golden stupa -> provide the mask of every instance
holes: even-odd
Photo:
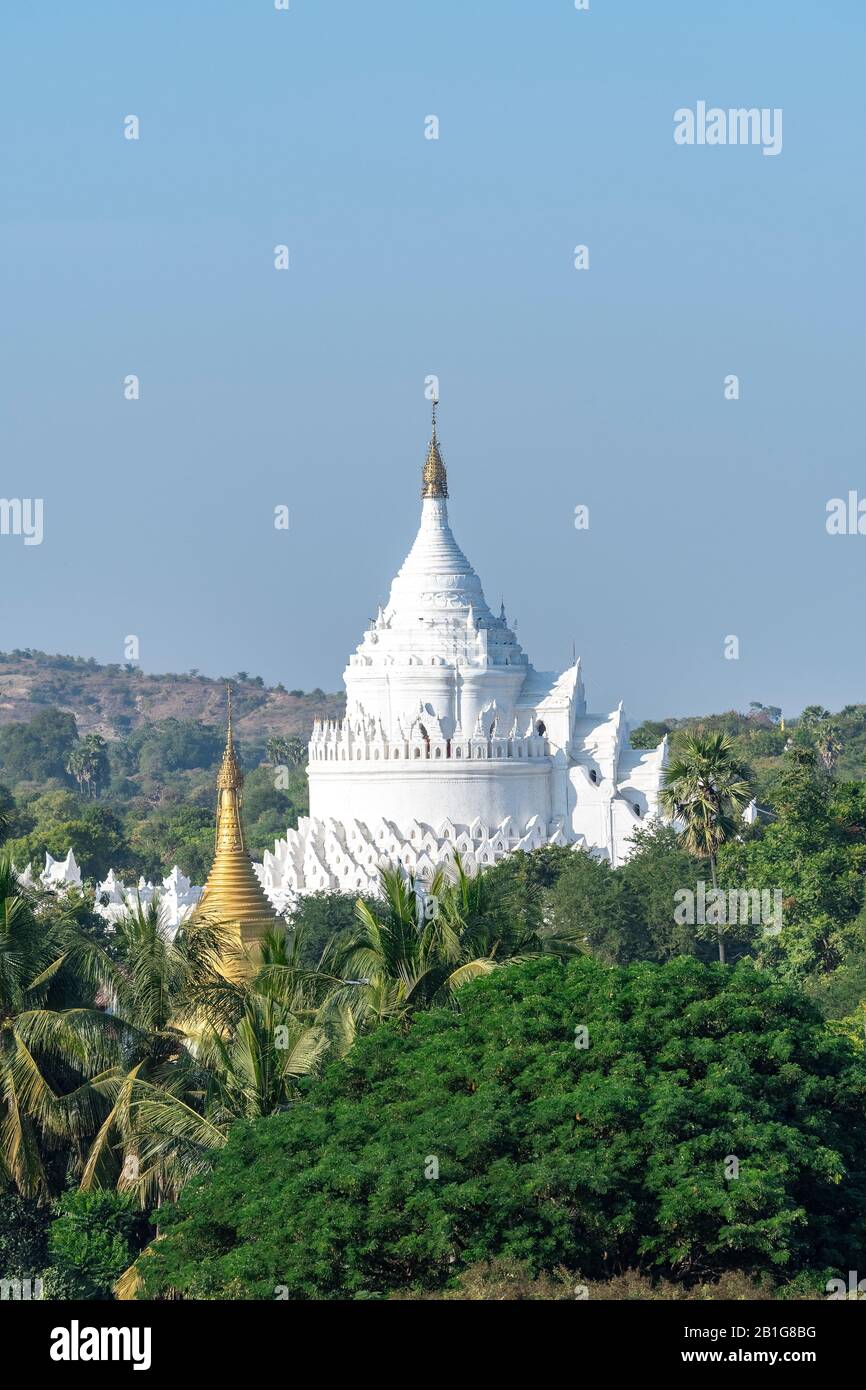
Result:
[[[243,776],[235,754],[233,739],[231,691],[229,687],[227,741],[217,778],[217,799],[214,861],[195,912],[196,917],[206,920],[232,937],[232,959],[224,961],[224,973],[232,978],[248,973],[254,968],[262,938],[282,925],[269,903],[256,875],[246,847],[241,813]]]

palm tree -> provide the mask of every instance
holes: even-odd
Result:
[[[336,943],[327,959],[343,982],[329,996],[331,1002],[349,1007],[357,1025],[368,1025],[389,1018],[405,1018],[416,1009],[448,1002],[465,983],[506,963],[545,953],[567,955],[581,948],[573,937],[521,927],[510,914],[497,912],[487,899],[483,873],[470,878],[457,856],[449,872],[440,868],[426,884],[397,868],[380,869],[381,901],[372,908],[359,898],[355,911],[357,927]]]
[[[285,1107],[297,1097],[297,1079],[316,1068],[340,1022],[317,1019],[327,978],[297,965],[298,941],[287,950],[283,935],[268,937],[262,945],[262,965],[252,980],[229,981],[216,964],[225,962],[230,946],[225,933],[199,915],[181,926],[172,940],[162,925],[157,902],[129,913],[118,925],[119,965],[114,1003],[124,1043],[124,1063],[92,1084],[110,1100],[111,1107],[91,1148],[81,1186],[89,1187],[116,1181],[121,1189],[137,1191],[143,1207],[176,1197],[189,1177],[207,1170],[235,1120],[256,1118]]]
[[[82,744],[78,742],[70,751],[65,764],[65,770],[76,782],[82,791],[86,783],[89,762],[87,754]]]
[[[219,1007],[228,986],[216,964],[231,949],[224,933],[201,916],[181,924],[173,936],[164,925],[157,897],[146,905],[139,902],[115,924],[115,945],[118,961],[111,978],[111,1006],[120,1050],[115,1064],[91,1082],[108,1107],[90,1148],[81,1183],[84,1189],[116,1183],[120,1189],[136,1191],[143,1206],[176,1195],[188,1176],[206,1166],[201,1153],[223,1141],[196,1109],[208,1083],[205,1071],[195,1055],[194,1040],[211,1013]],[[143,1109],[156,1098],[195,1115],[199,1134],[193,1143],[191,1121],[174,1145],[155,1141],[143,1121]]]
[[[838,726],[829,721],[819,725],[816,736],[815,745],[823,766],[828,773],[832,773],[843,747]]]
[[[716,858],[720,846],[737,833],[743,812],[753,797],[751,769],[740,759],[732,738],[725,733],[698,731],[682,736],[674,757],[666,770],[665,784],[661,794],[661,807],[670,820],[682,824],[681,837],[684,846],[691,854],[709,859],[713,888],[717,888]],[[725,945],[722,925],[718,929],[719,963],[725,964]]]
[[[304,740],[295,736],[293,736],[287,739],[288,751],[288,761],[290,766],[300,766],[304,761],[307,756],[308,746]]]
[[[8,855],[0,855],[0,1175],[24,1196],[46,1199],[52,1191],[49,1156],[64,1147],[74,1150],[98,1123],[99,1098],[90,1085],[90,1077],[109,1061],[114,1047],[102,1013],[94,1007],[94,995],[107,965],[100,950],[79,935],[74,924],[56,906],[20,886]]]
[[[274,767],[283,766],[298,766],[305,758],[307,751],[307,746],[299,737],[293,736],[276,735],[268,739],[266,747],[268,759]]]
[[[333,1042],[338,1042],[343,1025],[326,1004],[328,985],[340,982],[323,971],[305,969],[300,963],[302,943],[297,933],[273,932],[262,941],[260,966],[253,978],[228,987],[219,1012],[211,1012],[211,1026],[199,1037],[198,1056],[210,1073],[210,1089],[206,1104],[207,1115],[216,1125],[227,1127],[235,1118],[258,1118],[291,1104],[297,1097],[297,1079],[313,1072]]]
[[[230,1127],[238,1119],[255,1119],[287,1107],[298,1098],[297,1080],[313,1071],[341,1031],[339,1019],[328,1003],[319,1004],[324,986],[340,982],[322,973],[300,967],[300,932],[296,929],[289,944],[284,932],[266,937],[261,946],[261,967],[251,982],[244,977],[239,983],[223,980],[219,998],[204,989],[204,1010],[209,1021],[198,1029],[195,1042],[196,1061],[200,1065],[202,1089],[198,1095],[183,1096],[178,1085],[149,1086],[135,1106],[141,1154],[149,1165],[170,1164],[176,1175],[176,1191],[185,1179],[210,1167],[215,1152],[225,1144]],[[118,1279],[114,1292],[119,1299],[134,1299],[142,1288],[138,1261]]]
[[[298,1098],[297,1080],[314,1070],[329,1046],[325,1028],[296,1017],[288,1007],[275,998],[248,990],[239,1016],[231,1033],[210,1029],[199,1041],[198,1058],[211,1074],[206,1107],[207,1120],[223,1133],[237,1118],[255,1119],[285,1108]]]
[[[285,736],[281,735],[275,735],[268,738],[266,745],[267,756],[272,766],[276,767],[287,763],[288,759],[287,754],[287,740]]]
[[[86,790],[88,794],[95,796],[98,783],[105,774],[108,766],[105,741],[99,734],[90,734],[74,745],[69,754],[65,765],[67,773],[75,779],[81,789]]]

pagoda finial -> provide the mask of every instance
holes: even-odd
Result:
[[[431,436],[422,476],[422,498],[447,498],[448,494],[446,470],[440,453],[437,434],[436,412],[438,404],[438,396],[433,396],[432,401],[432,427]]]
[[[233,725],[232,694],[231,685],[227,683],[227,706],[228,712],[226,745],[217,778],[217,789],[232,789],[239,790],[243,783],[243,776],[236,758],[233,742]]]

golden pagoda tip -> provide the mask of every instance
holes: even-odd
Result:
[[[422,498],[448,498],[447,475],[438,444],[436,412],[439,401],[435,395],[432,399],[432,427],[431,436],[422,476]]]

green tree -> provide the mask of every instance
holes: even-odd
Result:
[[[630,732],[629,739],[632,747],[636,749],[652,749],[657,748],[660,742],[669,735],[677,722],[672,720],[660,721],[647,720]]]
[[[233,1007],[206,1030],[198,1042],[197,1057],[211,1075],[206,1111],[210,1121],[225,1132],[237,1118],[254,1119],[280,1110],[298,1099],[298,1080],[314,1072],[342,1026],[338,1018],[320,1007],[326,988],[326,979],[299,966],[299,938],[288,944],[285,933],[272,934],[262,946],[262,964],[253,982],[237,986]]]
[[[298,939],[300,954],[300,963],[307,968],[313,970],[317,968],[326,952],[356,927],[355,911],[357,898],[347,894],[318,892],[301,896],[292,911],[288,921],[289,935]],[[372,910],[376,907],[373,899],[366,899],[366,905]]]
[[[248,844],[252,853],[260,858],[266,849],[272,849],[274,840],[286,834],[287,827],[296,825],[299,810],[306,811],[308,804],[306,780],[302,772],[290,772],[288,786],[276,785],[273,769],[262,765],[246,774],[243,796],[244,817]]]
[[[90,804],[84,806],[80,813],[57,821],[45,819],[26,835],[9,842],[7,848],[16,863],[22,865],[32,862],[40,864],[48,852],[55,858],[64,858],[70,847],[74,849],[76,860],[85,878],[103,877],[110,867],[125,871],[132,858],[123,823],[107,806]]]
[[[738,755],[731,737],[723,732],[698,732],[683,735],[667,769],[661,797],[662,807],[670,819],[681,824],[683,844],[691,854],[709,860],[713,889],[717,888],[716,860],[720,847],[740,830],[742,814],[752,797],[751,771]],[[720,925],[718,931],[719,962],[725,964],[724,927]]]
[[[760,934],[755,947],[760,964],[793,979],[816,982],[837,968],[849,951],[856,951],[866,940],[858,920],[863,908],[866,867],[866,783],[839,783],[829,776],[812,746],[793,745],[786,755],[776,789],[776,813],[743,837],[724,846],[719,857],[719,874],[726,885],[741,885],[782,894],[783,924],[781,934]]]
[[[38,1277],[48,1263],[47,1238],[51,1220],[50,1204],[41,1203],[33,1198],[23,1198],[10,1188],[0,1190],[0,1277],[14,1279]]]
[[[824,767],[828,773],[832,773],[843,749],[838,726],[828,720],[818,728],[816,739],[816,747]]]
[[[816,728],[830,718],[830,711],[819,705],[811,705],[804,708],[799,721],[800,725],[805,728]]]
[[[29,723],[15,722],[0,727],[0,767],[7,782],[13,784],[23,781],[44,782],[53,778],[66,781],[66,760],[77,739],[77,728],[74,716],[53,707],[39,711]]]
[[[16,810],[14,798],[8,789],[0,783],[0,845],[8,838],[12,825]]]
[[[568,860],[549,895],[550,918],[560,930],[609,963],[625,964],[639,957],[644,943],[623,876],[612,869],[607,861],[599,859],[583,849],[569,853]]]
[[[531,852],[518,851],[504,857],[496,864],[484,871],[484,893],[482,904],[485,914],[509,924],[505,929],[525,932],[539,932],[549,924],[548,895],[563,872],[572,862],[571,847],[547,845]]]
[[[459,1008],[437,1008],[377,1029],[307,1089],[304,1103],[233,1131],[208,1181],[190,1184],[163,1223],[163,1237],[138,1264],[149,1297],[174,1290],[193,1298],[273,1298],[276,1285],[297,1299],[348,1298],[448,1285],[464,1268],[497,1258],[516,1260],[532,1273],[564,1267],[597,1279],[630,1268],[687,1281],[715,1278],[725,1271],[809,1273],[820,1288],[830,1268],[855,1268],[866,1236],[866,1077],[863,1060],[845,1038],[833,1036],[802,992],[778,985],[745,963],[726,970],[687,959],[620,969],[583,956],[566,964],[550,958],[511,965],[462,989]],[[732,1181],[730,1155],[738,1158],[738,1178]]]
[[[631,911],[639,924],[632,934],[637,943],[636,958],[662,962],[679,955],[695,955],[701,959],[708,959],[712,948],[698,936],[693,925],[676,923],[674,912],[677,892],[684,888],[696,888],[697,880],[709,872],[706,863],[685,851],[675,827],[657,822],[635,832],[632,838],[634,847],[631,857],[615,873],[623,883]]]
[[[273,768],[288,763],[288,751],[289,739],[283,735],[276,735],[268,738],[266,746],[268,759]]]
[[[143,818],[133,820],[129,835],[130,847],[142,867],[141,871],[147,878],[155,881],[165,875],[176,864],[193,882],[204,883],[211,866],[214,848],[214,818],[212,806],[181,805],[177,807],[153,810]]]
[[[198,721],[171,718],[140,727],[129,739],[128,746],[136,759],[139,771],[147,780],[160,781],[179,771],[201,768],[212,769],[218,765],[224,742],[224,731],[217,726],[204,724]]]
[[[111,1298],[113,1284],[139,1252],[151,1233],[150,1227],[130,1197],[114,1192],[88,1192],[74,1191],[63,1194],[58,1204],[58,1214],[48,1233],[48,1245],[52,1265],[45,1273],[45,1296],[56,1299],[103,1300]]]
[[[122,1055],[116,1065],[92,1083],[111,1105],[92,1143],[81,1181],[83,1191],[112,1186],[135,1194],[143,1209],[159,1208],[193,1176],[207,1171],[235,1121],[268,1114],[298,1098],[297,1080],[313,1072],[332,1043],[337,1056],[354,1036],[340,1007],[323,1003],[328,987],[339,981],[301,968],[295,947],[287,948],[283,932],[263,942],[261,965],[253,978],[231,983],[221,971],[232,954],[232,938],[199,913],[184,922],[173,936],[163,927],[156,901],[127,914],[117,925],[118,968],[113,983],[113,1010]]]

